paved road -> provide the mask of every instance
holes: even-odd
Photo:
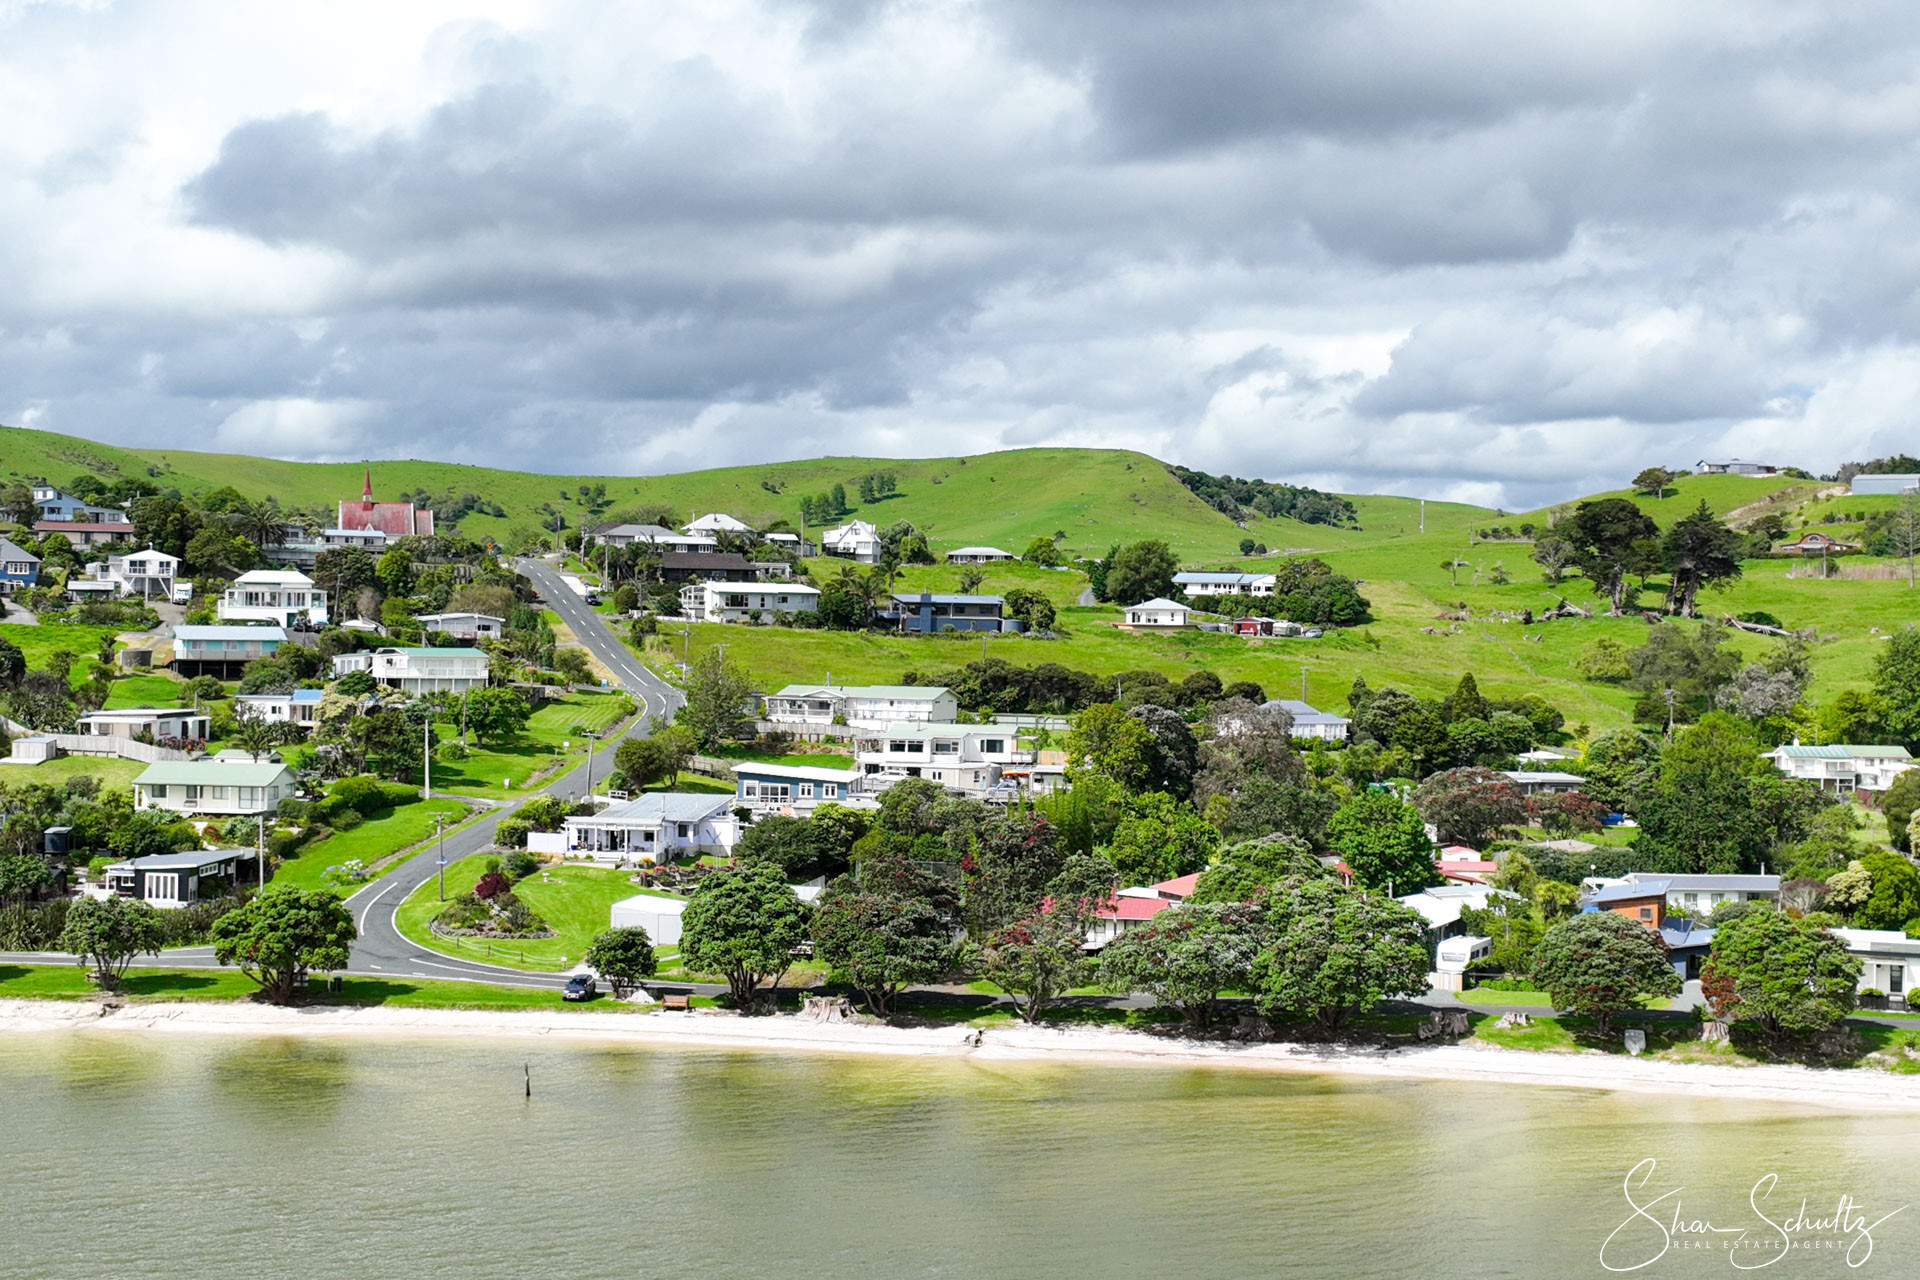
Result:
[[[535,973],[432,954],[400,935],[394,923],[399,903],[440,872],[436,850],[429,848],[350,896],[345,903],[354,914],[360,935],[351,952],[348,972],[385,977],[474,980],[510,985],[557,988],[564,984],[564,975]],[[538,560],[522,560],[518,566],[585,645],[601,660],[644,710],[622,737],[646,732],[652,715],[669,719],[682,700],[679,692],[633,658],[596,613],[566,586],[552,567]],[[471,825],[446,836],[440,848],[448,864],[490,847],[497,822],[525,802],[525,797],[513,803],[499,806]],[[583,762],[547,786],[544,793],[575,799],[586,793],[589,771]],[[218,967],[210,947],[167,950],[163,958],[166,965],[189,968]],[[612,771],[619,740],[612,740],[593,755],[591,778],[602,781]],[[73,957],[51,953],[0,954],[0,961],[19,963],[71,962]]]
[[[577,638],[644,707],[647,714],[669,718],[682,700],[678,691],[639,661],[611,631],[601,615],[586,605],[585,601],[565,584],[557,568],[542,559],[524,558],[516,561],[516,568],[531,581],[547,605],[559,615]]]

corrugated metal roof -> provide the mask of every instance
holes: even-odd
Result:
[[[286,641],[287,634],[283,627],[273,625],[201,625],[175,624],[172,629],[172,637],[177,640],[271,640]]]
[[[657,792],[648,793],[612,805],[591,818],[568,818],[566,822],[645,826],[668,822],[698,822],[732,807],[736,798],[730,793],[723,795],[688,793]]]
[[[1911,759],[1910,753],[1905,747],[1894,745],[1871,745],[1837,744],[1814,746],[1789,744],[1778,747],[1775,754],[1789,758],[1814,759]]]
[[[792,684],[782,688],[773,697],[793,697],[823,694],[853,698],[886,698],[898,701],[933,701],[951,692],[946,686],[901,685],[844,686]]]
[[[246,763],[215,760],[211,761],[158,762],[151,765],[134,779],[134,785],[184,785],[262,787],[271,785],[292,773],[287,764],[274,762]]]

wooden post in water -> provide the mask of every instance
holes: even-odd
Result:
[[[525,1097],[531,1099],[530,1065],[523,1064],[523,1071],[525,1078]]]

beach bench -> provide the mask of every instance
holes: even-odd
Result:
[[[690,995],[684,994],[667,994],[662,997],[662,1007],[666,1010],[690,1011]]]

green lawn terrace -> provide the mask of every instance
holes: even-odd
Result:
[[[554,937],[527,939],[480,939],[434,934],[429,924],[444,906],[438,877],[422,884],[400,906],[396,924],[403,936],[424,947],[450,955],[534,971],[560,972],[578,964],[592,940],[609,927],[611,905],[639,891],[628,871],[566,863],[545,866],[515,884],[512,891],[554,931]],[[450,864],[445,871],[445,901],[471,892],[484,871],[485,858],[469,857]]]
[[[408,849],[417,855],[436,834],[436,822],[442,831],[452,831],[477,812],[473,804],[461,799],[438,797],[382,810],[351,831],[338,832],[303,845],[294,857],[283,860],[272,875],[271,884],[310,889],[328,888],[344,896],[359,888],[361,883],[328,882],[327,870],[358,860],[370,873],[381,874],[408,859],[395,856]]]
[[[575,691],[548,702],[533,712],[524,730],[511,738],[481,744],[470,742],[466,760],[446,760],[436,757],[432,764],[432,791],[475,797],[515,796],[536,788],[584,758],[588,741],[581,730],[593,732],[603,743],[632,712],[632,701],[622,692]],[[437,724],[434,729],[440,744],[454,743],[459,737],[458,725]]]

